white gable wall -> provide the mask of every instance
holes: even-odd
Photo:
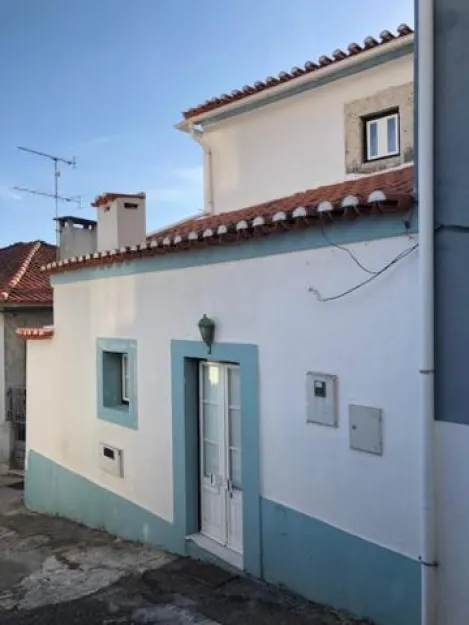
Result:
[[[173,517],[170,339],[200,340],[197,323],[204,312],[216,320],[218,341],[256,344],[259,348],[260,388],[260,451],[262,496],[320,519],[356,535],[411,556],[417,556],[418,518],[418,479],[416,442],[418,438],[417,329],[416,301],[417,259],[416,253],[355,294],[331,303],[319,303],[309,288],[319,289],[324,296],[336,294],[369,277],[342,251],[330,247],[255,259],[72,283],[55,287],[55,338],[28,344],[28,447],[170,521]],[[132,430],[96,419],[96,337],[123,337],[137,340],[139,430]],[[305,373],[309,370],[335,374],[339,380],[340,420],[338,429],[306,423]],[[349,450],[348,406],[351,402],[384,409],[384,455],[380,457]],[[406,236],[348,246],[369,267],[377,270],[414,242]],[[124,480],[99,470],[98,446],[101,441],[124,450]]]
[[[344,107],[346,103],[371,96],[390,87],[413,82],[413,55],[408,55],[401,58],[361,72],[304,93],[219,123],[206,129],[205,136],[212,153],[214,207],[216,212],[224,212],[289,195],[299,191],[344,180],[347,176],[345,170],[345,156]]]

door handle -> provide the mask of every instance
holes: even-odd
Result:
[[[231,480],[227,478],[226,483],[228,495],[231,498],[229,499],[233,498],[233,484]]]
[[[222,485],[223,481],[221,477],[212,473],[210,473],[210,485],[215,487],[219,487]]]

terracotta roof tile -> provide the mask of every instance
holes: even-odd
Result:
[[[0,302],[34,304],[52,304],[52,289],[48,279],[40,269],[43,265],[55,260],[56,254],[55,246],[39,241],[25,243],[21,242],[0,249]]]
[[[409,209],[413,200],[413,167],[406,167],[304,191],[285,197],[242,209],[213,215],[195,216],[161,230],[148,237],[145,243],[117,250],[99,252],[57,262],[50,262],[44,269],[49,272],[54,273],[119,262],[186,250],[205,245],[217,245],[240,242],[250,238],[284,232],[289,229],[310,227],[335,220],[351,220],[370,213],[383,214],[398,210],[404,211]]]
[[[107,204],[112,201],[118,198],[125,198],[123,199],[132,198],[136,198],[145,199],[146,195],[143,191],[135,194],[129,194],[117,192],[106,192],[97,196],[91,204],[92,207],[97,207],[101,205]]]
[[[28,340],[41,340],[51,338],[54,336],[54,327],[42,327],[40,328],[18,328],[16,331],[16,335],[21,338]]]
[[[184,111],[183,115],[186,120],[229,104],[278,85],[295,79],[306,74],[314,72],[332,64],[338,63],[348,58],[367,51],[378,46],[383,46],[395,40],[413,34],[413,29],[404,23],[397,28],[398,33],[394,34],[387,30],[381,32],[378,40],[370,36],[366,37],[362,46],[354,42],[349,44],[346,51],[336,48],[331,57],[324,55],[320,56],[317,62],[307,61],[303,67],[293,67],[290,72],[283,71],[276,77],[269,77],[262,81],[257,81],[251,86],[246,86],[241,89],[237,89],[228,94],[223,94],[218,97],[212,98],[201,104]]]

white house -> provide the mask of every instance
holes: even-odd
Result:
[[[387,32],[301,67],[186,111],[178,126],[203,145],[205,166],[205,213],[146,238],[145,195],[103,194],[97,198],[97,251],[47,264],[54,291],[55,330],[20,330],[19,335],[31,339],[28,350],[28,407],[26,500],[31,509],[60,515],[134,539],[150,542],[175,552],[199,557],[214,556],[257,577],[284,585],[312,599],[373,618],[378,625],[417,625],[420,621],[419,496],[417,407],[417,246],[413,194],[413,33],[403,25],[396,35]]]

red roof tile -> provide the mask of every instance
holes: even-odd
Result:
[[[53,297],[48,277],[40,270],[42,266],[55,260],[56,254],[55,246],[39,241],[24,243],[17,243],[0,249],[0,303],[39,304],[51,305]]]
[[[286,197],[238,210],[213,215],[195,216],[159,231],[148,238],[146,243],[116,250],[99,252],[48,264],[45,269],[53,273],[73,270],[88,266],[102,265],[185,250],[208,245],[231,243],[243,241],[249,238],[283,232],[289,229],[309,227],[339,219],[353,219],[372,212],[382,214],[397,210],[408,210],[413,200],[413,167],[407,167],[358,178],[305,191]]]
[[[16,334],[17,336],[26,340],[42,340],[54,337],[54,327],[41,327],[39,328],[20,328],[16,329]]]
[[[136,198],[145,199],[146,195],[143,191],[135,194],[129,194],[117,192],[106,192],[97,196],[91,204],[92,207],[97,207],[101,205],[107,204],[112,201],[118,198]]]
[[[363,46],[351,42],[346,51],[336,49],[333,53],[331,58],[324,55],[320,57],[317,62],[307,61],[303,67],[295,67],[289,72],[282,72],[276,77],[269,77],[263,81],[258,81],[251,86],[246,86],[241,89],[232,91],[231,94],[225,94],[211,99],[199,105],[184,111],[183,115],[186,120],[248,97],[252,95],[317,71],[329,65],[338,63],[349,58],[365,52],[378,46],[384,46],[396,39],[402,38],[412,34],[414,30],[404,23],[397,28],[398,33],[394,34],[387,30],[381,31],[379,41],[370,36],[365,38]]]

